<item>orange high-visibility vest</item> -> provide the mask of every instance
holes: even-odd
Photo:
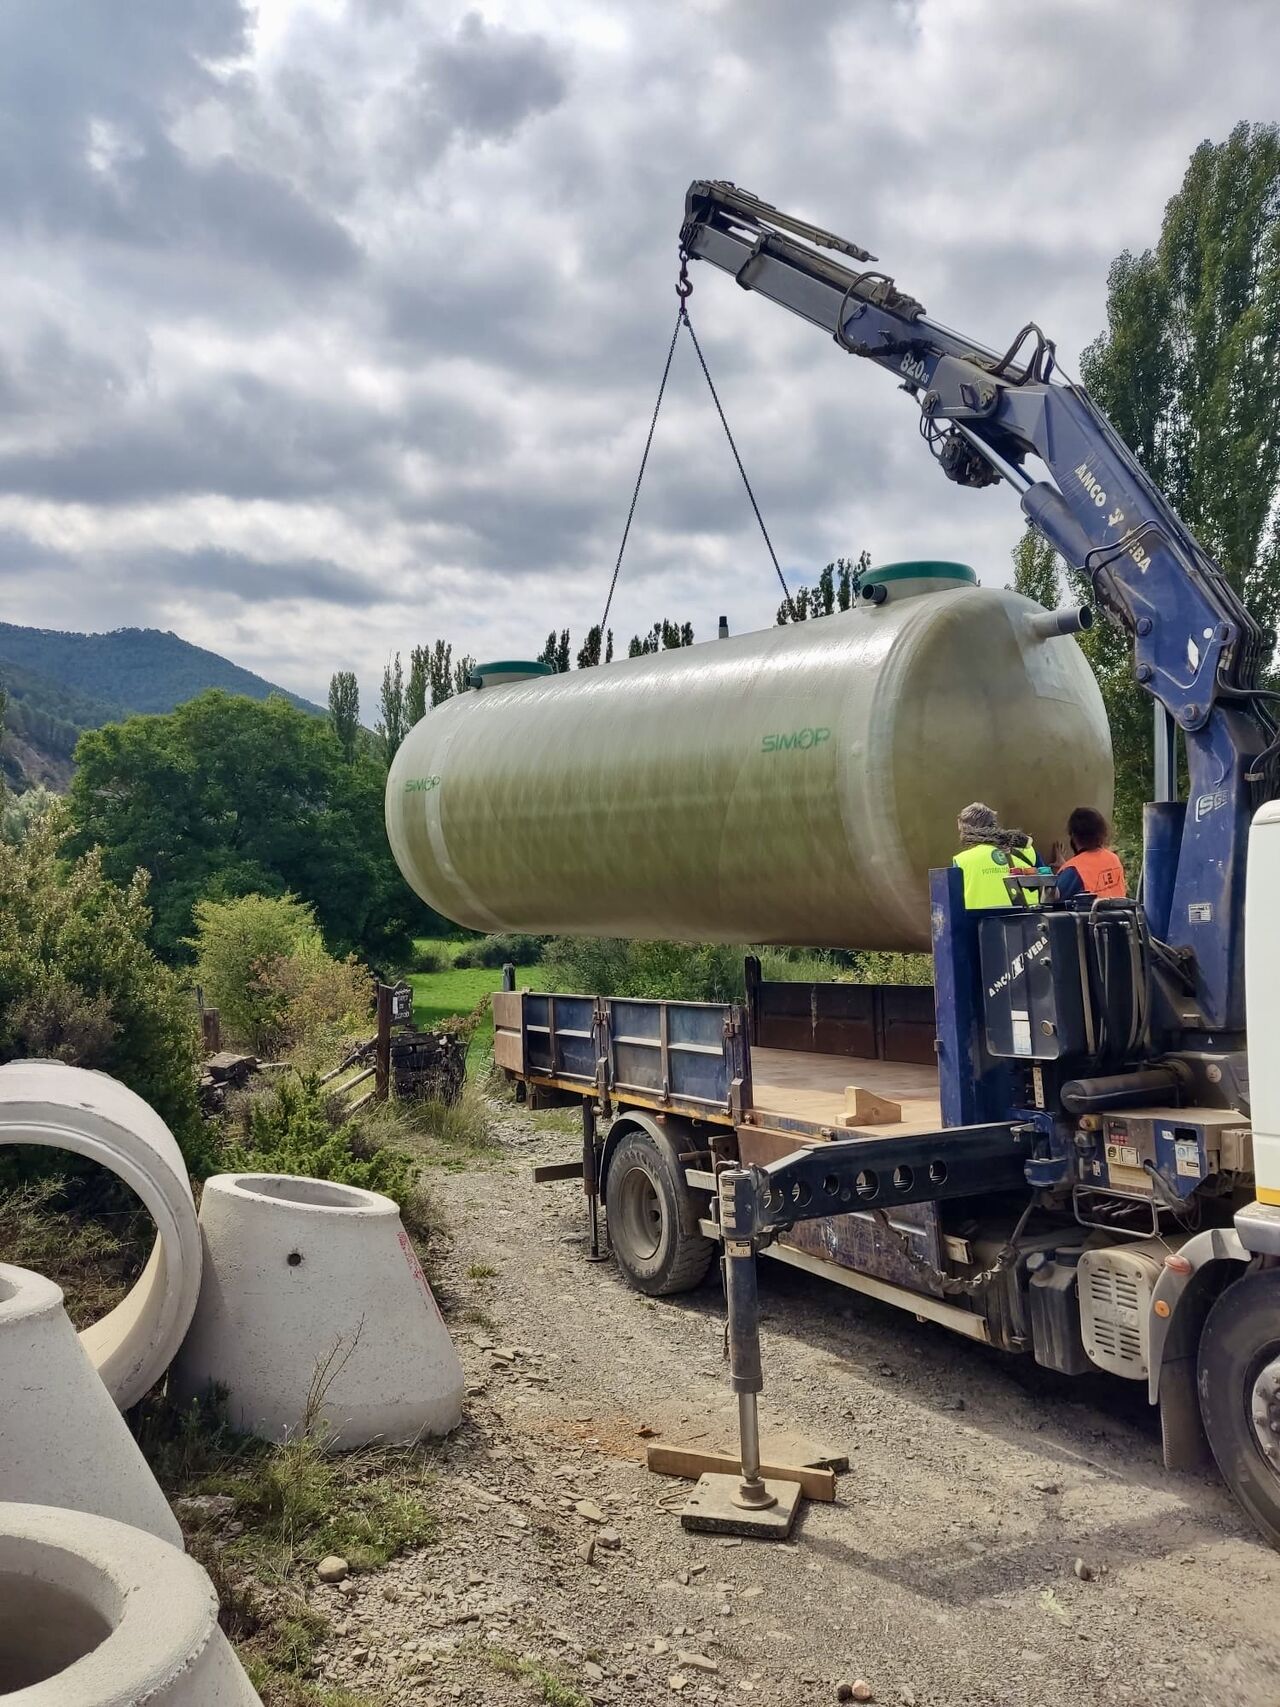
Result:
[[[1123,866],[1117,855],[1109,847],[1079,852],[1064,863],[1060,869],[1075,868],[1086,891],[1104,897],[1126,897],[1127,891]]]

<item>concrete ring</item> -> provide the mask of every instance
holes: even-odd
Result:
[[[132,1406],[161,1378],[178,1350],[196,1309],[201,1275],[201,1242],[189,1177],[177,1143],[159,1115],[130,1089],[106,1075],[51,1060],[16,1061],[0,1068],[0,1144],[47,1146],[85,1156],[117,1175],[139,1198],[157,1227],[157,1239],[144,1270],[122,1301],[80,1334],[81,1343],[120,1410]]]
[[[217,1622],[218,1603],[208,1576],[196,1562],[153,1535],[99,1515],[37,1505],[0,1504],[0,1698],[27,1707],[119,1707],[120,1703],[145,1701],[151,1707],[261,1707],[259,1699]]]

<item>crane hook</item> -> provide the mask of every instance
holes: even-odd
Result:
[[[689,257],[687,252],[683,247],[679,250],[680,270],[675,288],[677,296],[681,299],[682,303],[693,293],[693,282],[688,276],[688,263]]]

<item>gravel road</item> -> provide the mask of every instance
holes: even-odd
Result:
[[[849,1455],[835,1505],[804,1504],[791,1543],[736,1541],[684,1533],[669,1506],[686,1486],[649,1475],[642,1463],[648,1430],[664,1440],[714,1446],[733,1441],[717,1283],[675,1300],[650,1301],[626,1289],[612,1266],[585,1263],[580,1190],[572,1184],[534,1187],[531,1163],[576,1155],[573,1131],[503,1105],[499,1160],[432,1179],[443,1230],[433,1254],[438,1288],[469,1374],[468,1421],[440,1455],[440,1541],[380,1571],[313,1594],[334,1625],[325,1679],[425,1707],[484,1702],[615,1703],[834,1703],[840,1685],[866,1681],[877,1702],[934,1707],[1154,1707],[1167,1702],[1250,1707],[1280,1704],[1280,1557],[1259,1542],[1215,1480],[1166,1474],[1142,1391],[1104,1378],[1067,1381],[770,1262],[761,1264],[765,1363],[764,1432],[800,1438]]]

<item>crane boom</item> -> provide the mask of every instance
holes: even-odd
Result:
[[[1005,481],[1017,489],[1027,518],[1070,566],[1088,574],[1101,607],[1129,635],[1136,679],[1184,734],[1189,780],[1188,801],[1163,808],[1165,868],[1147,867],[1147,908],[1155,933],[1186,952],[1195,994],[1178,1016],[1186,1030],[1219,1034],[1244,1031],[1244,867],[1249,824],[1268,787],[1276,730],[1259,681],[1270,647],[1220,566],[1204,550],[1082,387],[1056,378],[1054,346],[1036,326],[1026,326],[1003,355],[939,324],[857,245],[788,215],[727,182],[695,181],[688,192],[680,245],[689,258],[704,260],[829,333],[842,349],[890,371],[919,405],[921,434],[950,480],[975,489]],[[1026,470],[1029,457],[1044,467],[1038,479]]]

